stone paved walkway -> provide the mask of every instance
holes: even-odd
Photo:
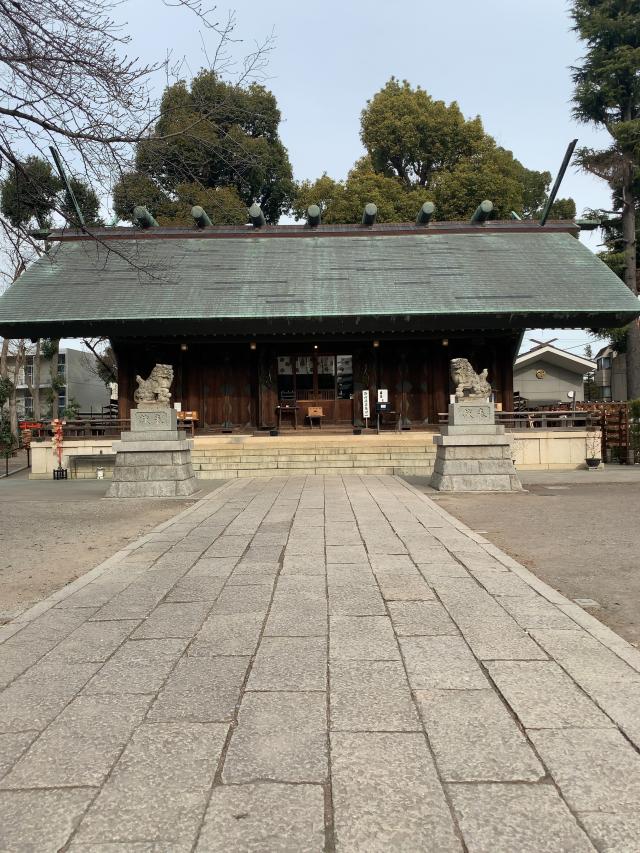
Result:
[[[135,853],[198,851],[405,851],[521,853],[640,851],[640,653],[402,481],[393,477],[331,477],[238,480],[224,486],[0,631],[0,851]]]

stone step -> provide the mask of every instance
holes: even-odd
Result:
[[[197,439],[192,451],[192,461],[196,477],[202,479],[227,479],[237,477],[258,477],[291,474],[301,475],[334,474],[409,474],[430,476],[437,452],[430,433],[410,437],[399,435],[380,437],[373,435],[359,437],[306,435],[287,438],[256,437],[239,440],[208,438]]]
[[[326,466],[293,468],[245,468],[231,467],[227,469],[207,470],[195,470],[196,479],[227,479],[257,477],[285,476],[292,473],[298,476],[324,475],[328,476],[337,475],[373,475],[380,476],[387,475],[410,476],[430,476],[432,469],[432,465],[427,464],[418,467],[406,466],[337,467]]]
[[[435,458],[423,456],[419,457],[411,457],[361,458],[345,456],[329,460],[321,458],[265,458],[248,460],[244,459],[218,459],[194,460],[192,464],[195,470],[222,470],[236,467],[242,469],[260,467],[270,468],[305,467],[391,467],[402,465],[413,467],[433,467]]]
[[[329,465],[335,462],[339,464],[345,461],[355,461],[364,465],[389,463],[391,461],[400,461],[408,464],[421,463],[435,460],[435,454],[400,454],[389,453],[385,454],[343,454],[330,456],[309,454],[283,454],[279,455],[267,454],[260,456],[230,455],[192,456],[193,465],[216,464],[228,463],[233,464],[264,464],[282,462],[314,463]]]
[[[193,448],[192,457],[203,456],[234,456],[239,455],[261,457],[270,455],[274,456],[296,454],[322,456],[333,456],[350,455],[355,453],[375,455],[382,454],[435,454],[436,450],[435,445],[430,444],[425,444],[395,446],[394,445],[356,446],[342,448],[338,447],[326,447],[309,445],[278,447],[271,446],[263,448],[226,447],[214,448]]]

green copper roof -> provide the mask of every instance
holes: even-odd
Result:
[[[91,334],[153,334],[161,329],[221,334],[237,331],[299,331],[320,325],[325,331],[368,328],[453,329],[523,328],[529,326],[560,326],[621,325],[640,313],[640,304],[613,272],[569,232],[528,229],[509,231],[469,229],[454,233],[420,230],[381,234],[360,232],[326,234],[310,232],[287,236],[285,231],[221,233],[214,238],[177,233],[142,236],[136,239],[72,240],[57,243],[46,256],[34,263],[0,299],[0,335],[19,336]]]

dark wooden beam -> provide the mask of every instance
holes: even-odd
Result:
[[[136,222],[141,228],[146,229],[153,227],[158,227],[158,223],[145,206],[138,205],[134,207],[133,215]]]
[[[373,203],[367,203],[364,208],[362,220],[362,224],[367,226],[371,226],[375,224],[377,215],[377,206]]]
[[[317,204],[313,204],[308,207],[307,212],[307,224],[309,228],[313,228],[318,227],[321,223],[321,209]]]
[[[198,228],[202,229],[207,226],[211,226],[212,222],[211,220],[205,211],[201,206],[193,206],[191,210],[191,214]]]
[[[417,216],[416,221],[416,225],[428,225],[435,211],[435,203],[428,201],[423,204],[420,209]]]
[[[482,224],[488,219],[494,208],[493,203],[489,200],[483,200],[475,211],[470,220],[472,224]]]
[[[250,221],[254,228],[260,228],[266,226],[266,220],[260,206],[256,202],[250,206],[248,213]]]

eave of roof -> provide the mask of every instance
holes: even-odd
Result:
[[[357,227],[353,226],[278,226],[271,229],[208,228],[204,232],[173,229],[171,238],[160,229],[117,229],[128,233],[125,239],[111,231],[104,240],[82,235],[60,241],[0,297],[0,334],[29,337],[91,334],[122,335],[186,334],[224,335],[356,333],[385,332],[402,334],[438,330],[520,329],[535,326],[573,327],[622,325],[640,313],[640,305],[619,279],[575,237],[570,222],[545,227],[520,223],[489,223],[489,227],[443,222],[440,227],[392,226]],[[336,239],[347,234],[359,239]]]

